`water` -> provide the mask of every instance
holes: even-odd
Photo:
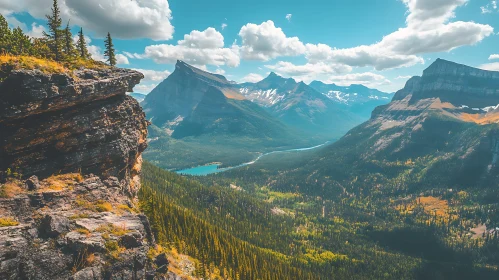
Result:
[[[250,162],[244,163],[236,166],[224,168],[219,168],[219,164],[212,164],[176,171],[176,173],[184,175],[201,176],[223,172],[234,169],[251,165],[255,163],[262,158],[269,155],[273,154],[291,152],[295,152],[306,151],[316,149],[326,145],[330,143],[330,141],[316,146],[304,148],[294,149],[279,151],[275,151],[259,155],[256,159]]]

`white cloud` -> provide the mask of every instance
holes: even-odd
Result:
[[[292,17],[292,14],[287,14],[286,17],[287,20],[290,21],[291,21]]]
[[[325,74],[343,74],[352,71],[352,69],[350,66],[343,64],[326,64],[321,62],[313,64],[309,63],[302,65],[295,65],[289,62],[281,61],[274,65],[266,65],[266,67],[273,70],[280,75],[298,78],[312,78],[318,75]]]
[[[45,27],[41,25],[35,24],[37,23],[32,23],[31,30],[27,32],[27,35],[36,38],[41,38],[44,36],[43,32],[46,31]]]
[[[345,64],[354,67],[362,67],[373,66],[377,70],[383,70],[393,68],[412,66],[419,63],[424,64],[424,59],[414,55],[403,55],[394,53],[387,49],[383,49],[376,45],[366,46],[362,46],[346,49],[334,49],[327,45],[321,44],[316,45],[306,44],[307,50],[306,57],[310,63],[320,63],[318,62],[328,63]]]
[[[492,13],[495,9],[496,11],[498,7],[497,5],[497,1],[495,0],[487,4],[487,5],[479,7],[481,8],[482,15],[483,14]]]
[[[104,36],[109,32],[116,38],[128,39],[141,38],[150,38],[154,40],[167,40],[172,38],[174,29],[170,21],[172,17],[169,5],[168,0],[143,0],[139,1],[121,0],[109,0],[105,1],[95,0],[66,0],[59,2],[62,16],[65,22],[70,18],[72,23],[93,31],[99,36]],[[45,15],[50,13],[50,9],[52,5],[52,0],[21,0],[17,1],[7,0],[0,0],[0,11],[6,15],[16,12],[28,12],[34,17],[40,19],[45,19]]]
[[[396,79],[400,79],[405,80],[412,78],[412,76],[399,76],[397,77],[396,78]]]
[[[88,45],[87,48],[91,56],[94,60],[101,61],[105,62],[107,59],[105,58],[103,53],[100,47],[93,45]]]
[[[382,75],[374,73],[368,72],[363,73],[354,73],[345,75],[337,76],[333,76],[328,79],[326,83],[334,83],[341,86],[348,86],[352,84],[361,84],[373,88],[381,86],[388,85],[391,83],[387,78]]]
[[[125,55],[121,54],[117,54],[116,57],[117,63],[118,65],[122,64],[121,65],[125,64],[126,65],[130,64],[128,59]]]
[[[223,30],[227,27],[229,26],[225,23],[224,22],[221,26],[222,31]]]
[[[140,84],[134,87],[134,92],[146,94],[148,94],[158,85],[156,84]]]
[[[217,68],[214,72],[215,74],[224,75],[225,75],[225,70],[221,69],[222,68]]]
[[[145,77],[143,81],[146,82],[151,81],[156,82],[160,82],[167,78],[171,73],[171,72],[166,70],[164,71],[159,71],[143,69],[131,69],[142,73],[143,73]]]
[[[238,35],[242,38],[241,55],[243,59],[252,60],[267,61],[274,58],[282,56],[297,56],[305,53],[306,49],[304,44],[300,41],[298,37],[287,37],[281,28],[277,28],[274,24],[274,22],[270,20],[259,25],[249,23],[242,27]]]
[[[488,59],[490,60],[494,60],[499,59],[499,54],[493,54],[491,55],[490,55]]]
[[[492,71],[499,71],[499,62],[494,62],[496,63],[492,63],[484,64],[478,67],[480,68],[480,69]]]
[[[129,57],[142,58],[148,58],[152,59],[157,63],[173,64],[178,60],[182,60],[186,62],[197,66],[214,65],[218,66],[222,65],[226,65],[230,67],[236,67],[240,64],[239,52],[238,48],[234,46],[230,48],[224,48],[224,38],[221,33],[210,27],[203,32],[195,30],[190,33],[185,35],[183,40],[178,41],[178,45],[163,44],[146,46],[144,54],[125,54]]]
[[[468,0],[402,0],[408,8],[407,25],[384,37],[380,42],[373,44],[344,49],[334,49],[326,45],[321,44],[315,45],[307,44],[307,57],[310,62],[322,61],[332,63],[343,63],[353,66],[373,66],[377,70],[411,66],[419,63],[423,64],[425,60],[417,55],[427,53],[446,52],[465,45],[474,45],[494,33],[492,26],[469,22],[458,21],[453,23],[448,21],[454,17],[454,10],[458,7],[466,4]]]
[[[11,15],[9,15],[5,17],[9,25],[13,28],[15,28],[20,27],[26,35],[36,38],[40,38],[43,37],[43,31],[45,31],[46,30],[44,26],[36,24],[37,23],[32,23],[31,28],[27,28],[29,27],[24,23],[20,21],[15,17]],[[0,11],[2,10],[0,7]],[[1,1],[0,4],[1,6]]]
[[[264,77],[258,74],[254,73],[250,73],[241,79],[241,83],[242,82],[256,83],[261,81],[265,78]]]

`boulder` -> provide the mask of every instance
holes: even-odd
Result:
[[[39,180],[37,176],[33,175],[26,180],[25,185],[26,183],[26,187],[29,191],[33,191],[36,190],[40,188],[40,185]]]
[[[66,218],[53,215],[46,215],[41,221],[40,225],[38,231],[39,229],[40,234],[45,237],[50,237],[52,238],[57,237],[63,233],[69,231],[70,229],[70,221]]]

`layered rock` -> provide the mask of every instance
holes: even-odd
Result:
[[[146,257],[154,241],[147,218],[138,212],[136,194],[140,187],[140,173],[142,162],[142,153],[145,149],[148,123],[140,106],[132,97],[125,95],[143,78],[142,74],[134,71],[118,69],[76,71],[70,74],[45,74],[39,71],[13,71],[0,82],[0,167],[1,172],[0,191],[0,279],[154,279],[153,262]]]
[[[134,99],[126,95],[144,76],[140,73],[128,70],[84,71],[76,72],[74,76],[63,74],[45,74],[36,71],[13,71],[0,85],[0,132],[0,170],[4,171],[10,168],[26,176],[36,175],[46,177],[54,174],[80,171],[85,174],[93,173],[105,176],[116,176],[129,186],[130,194],[135,193],[138,186],[138,173],[140,172],[141,154],[146,149],[147,122],[140,106]]]

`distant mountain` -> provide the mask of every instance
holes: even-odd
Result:
[[[193,165],[209,163],[214,161],[232,165],[250,161],[257,157],[259,152],[318,144],[317,140],[301,137],[300,133],[287,126],[281,121],[259,105],[248,100],[239,93],[238,87],[221,75],[212,74],[189,65],[183,62],[178,61],[174,72],[151,92],[141,104],[153,125],[150,129],[151,133],[150,147],[145,155],[147,159],[164,168],[172,168],[189,167]]]
[[[313,81],[310,86],[345,108],[350,112],[366,119],[370,118],[372,110],[378,106],[384,105],[390,102],[394,94],[382,92],[376,89],[373,89],[360,85],[353,84],[349,86],[339,86],[335,84],[328,84],[318,81]]]
[[[307,185],[310,191],[320,190],[325,185],[340,185],[355,179],[357,187],[372,188],[373,179],[382,188],[406,189],[418,192],[422,190],[437,189],[458,189],[481,188],[485,190],[495,191],[499,184],[499,72],[486,71],[439,59],[424,71],[422,77],[412,77],[403,89],[397,92],[390,103],[375,109],[370,120],[347,133],[342,139],[326,148],[291,173],[286,173],[286,179],[281,183],[286,184],[291,180],[294,184]],[[311,176],[301,176],[305,173]]]
[[[143,101],[145,99],[147,95],[139,93],[131,93],[127,94],[129,95],[136,99],[139,103]]]
[[[320,135],[328,139],[341,136],[352,127],[361,122],[361,119],[344,108],[329,98],[302,82],[299,83],[292,79],[286,79],[272,72],[268,77],[257,83],[246,83],[238,85],[240,94],[255,103],[267,109],[271,114],[290,126],[305,132],[311,135]]]
[[[163,129],[174,138],[178,139],[191,136],[198,136],[206,134],[245,136],[260,138],[278,138],[290,136],[286,126],[255,104],[247,100],[233,88],[233,84],[228,81],[224,76],[209,73],[191,66],[179,60],[176,65],[175,71],[149,94],[142,104],[147,115],[155,125]]]

